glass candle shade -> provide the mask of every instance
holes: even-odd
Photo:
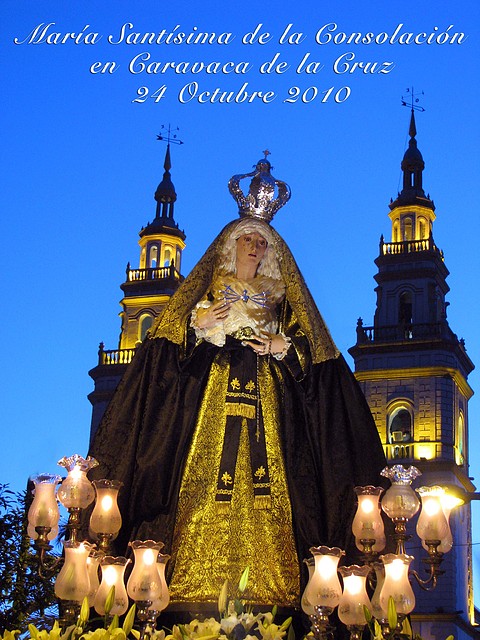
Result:
[[[409,566],[414,557],[403,554],[388,554],[381,556],[385,569],[385,580],[380,593],[379,602],[384,619],[388,617],[388,606],[389,598],[392,597],[398,614],[406,615],[412,611],[415,605],[415,597],[408,576]]]
[[[100,561],[104,558],[104,553],[95,549],[92,549],[87,559],[87,570],[89,577],[89,585],[88,599],[89,607],[93,607],[95,596],[99,587],[99,569]]]
[[[441,541],[448,536],[449,527],[442,505],[441,499],[445,492],[444,488],[437,486],[421,487],[416,490],[421,497],[422,503],[422,509],[416,527],[417,534],[421,539],[423,544],[426,541]]]
[[[30,539],[36,541],[39,536],[38,532],[35,529],[32,524],[28,523],[27,526],[27,533]],[[58,536],[59,530],[58,525],[55,525],[50,531],[47,536],[47,539],[50,541],[54,540]]]
[[[96,593],[93,606],[99,615],[105,615],[105,603],[112,586],[115,586],[115,597],[113,606],[110,611],[110,615],[121,615],[126,612],[128,605],[128,597],[124,581],[124,575],[127,565],[132,561],[123,557],[105,556],[100,562],[102,577],[100,585]]]
[[[105,534],[116,535],[121,527],[122,521],[120,512],[117,504],[118,492],[122,485],[119,481],[103,479],[101,480],[93,481],[96,493],[96,502],[90,518],[90,529],[96,534]]]
[[[58,506],[55,494],[57,484],[62,480],[59,475],[43,474],[31,478],[35,485],[34,494],[34,499],[30,507],[28,514],[28,520],[34,530],[36,526],[49,527],[52,529],[58,525],[59,517],[59,513]]]
[[[342,592],[337,570],[339,560],[346,553],[337,547],[331,548],[324,546],[312,547],[310,551],[314,557],[315,565],[314,571],[311,579],[307,585],[304,594],[305,602],[312,607],[327,607],[332,609],[337,606]]]
[[[163,542],[158,542],[151,540],[143,541],[137,540],[129,543],[133,550],[134,554],[134,566],[127,583],[127,593],[135,602],[144,601],[148,601],[153,602],[161,599],[162,583],[161,578],[157,566],[157,557],[160,550],[163,546]]]
[[[94,458],[88,457],[86,460],[77,454],[71,456],[62,458],[57,464],[66,468],[68,472],[67,476],[63,481],[58,490],[58,498],[65,508],[69,509],[76,508],[86,508],[93,500],[95,496],[95,491],[90,481],[86,475],[89,470],[99,464]]]
[[[83,601],[84,597],[88,595],[90,588],[90,584],[87,566],[87,559],[91,549],[91,545],[85,542],[81,543],[68,541],[64,542],[65,559],[61,570],[56,579],[54,590],[57,597],[63,600],[72,601],[79,603]]]
[[[448,529],[447,534],[442,539],[437,551],[441,553],[447,553],[453,548],[453,538],[449,520],[451,512],[455,508],[464,504],[464,500],[445,491],[445,493],[441,495],[441,501],[444,514],[447,521]],[[427,551],[428,547],[424,541],[422,541],[422,545]]]
[[[383,562],[374,562],[372,566],[375,572],[376,578],[376,583],[374,592],[371,599],[371,604],[372,606],[371,610],[373,617],[380,621],[385,618],[380,605],[380,595],[385,579],[385,570]]]
[[[366,620],[364,610],[365,606],[370,612],[372,608],[366,590],[366,579],[370,571],[370,567],[366,565],[364,566],[352,565],[350,566],[340,567],[338,571],[342,575],[344,588],[338,604],[338,615],[340,620],[347,626],[361,626],[366,624]]]
[[[157,557],[156,566],[160,577],[161,587],[161,596],[152,602],[152,604],[148,609],[159,612],[163,611],[168,605],[170,601],[170,597],[168,588],[165,577],[166,565],[171,555],[158,553]]]
[[[420,502],[410,485],[413,480],[422,474],[416,467],[410,466],[407,470],[401,465],[395,465],[392,467],[386,467],[380,474],[390,479],[392,484],[386,492],[381,505],[384,512],[393,520],[410,520],[418,511],[420,507]]]
[[[383,491],[381,487],[367,486],[363,487],[354,487],[358,500],[357,510],[352,525],[352,529],[355,539],[357,548],[363,552],[365,546],[359,541],[364,540],[374,540],[373,551],[379,552],[384,549],[386,542],[384,531],[384,525],[382,520],[379,501]]]
[[[315,561],[313,557],[303,560],[306,565],[308,570],[309,579],[306,587],[302,595],[301,602],[301,607],[305,614],[309,616],[314,615],[315,611],[313,605],[311,605],[307,599],[309,585],[312,579],[314,572],[315,565]]]

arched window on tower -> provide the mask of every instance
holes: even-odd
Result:
[[[413,319],[412,293],[408,291],[403,291],[399,297],[399,304],[398,321],[400,326],[401,336],[403,338],[409,339],[413,337],[412,329]]]
[[[407,402],[403,403],[395,403],[387,418],[388,422],[388,437],[391,444],[391,456],[394,458],[407,458],[412,457],[413,451],[412,445],[407,444],[413,442],[413,412],[412,408]]]
[[[140,319],[139,326],[139,333],[138,338],[139,342],[143,342],[145,338],[147,332],[153,324],[153,319],[152,315],[148,314],[143,314]]]
[[[394,221],[393,226],[392,242],[397,242],[401,241],[400,235],[399,232],[399,221],[397,220]]]
[[[404,239],[405,241],[409,241],[413,239],[412,224],[412,220],[409,216],[404,219]]]
[[[422,240],[427,238],[427,223],[425,219],[426,218],[420,217],[418,220],[418,237],[421,241]]]
[[[460,411],[457,422],[455,433],[455,461],[458,466],[463,466],[464,462],[464,427],[465,429],[463,412]]]
[[[164,246],[163,266],[167,267],[170,266],[173,255],[172,251],[172,247],[168,246]]]
[[[157,245],[155,244],[156,245],[152,245],[149,247],[148,256],[148,262],[147,267],[150,268],[156,268],[158,264],[158,256],[159,250]]]

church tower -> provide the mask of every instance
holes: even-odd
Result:
[[[121,302],[121,330],[118,349],[106,351],[102,342],[100,345],[97,366],[88,373],[94,379],[94,391],[88,396],[92,406],[91,439],[94,434],[106,408],[126,368],[151,325],[184,278],[180,273],[182,252],[185,247],[185,234],[174,220],[174,207],[177,197],[171,178],[170,142],[168,142],[165,157],[163,178],[155,191],[156,208],[155,219],[139,232],[140,257],[138,268],[134,268],[128,263],[126,269],[126,280],[121,286],[124,296]]]
[[[415,591],[417,602],[413,619],[414,631],[426,638],[445,639],[450,633],[461,639],[476,636],[471,624],[474,620],[472,584],[471,519],[468,497],[475,489],[469,477],[468,454],[468,402],[473,393],[467,380],[474,366],[466,352],[464,342],[455,335],[447,320],[448,271],[443,254],[434,241],[435,204],[423,189],[424,160],[417,146],[415,116],[412,108],[409,131],[410,141],[402,161],[403,187],[395,200],[390,202],[391,242],[380,239],[379,255],[375,261],[378,270],[375,276],[377,300],[373,326],[364,326],[361,317],[357,325],[357,342],[349,351],[355,362],[355,375],[363,390],[375,420],[389,464],[416,465],[423,473],[415,486],[436,484],[448,487],[466,500],[464,506],[452,512],[451,519],[454,547],[445,557],[442,567],[445,571],[434,592]],[[424,554],[422,549],[412,547],[410,552],[418,558]],[[425,576],[420,562],[416,569]]]

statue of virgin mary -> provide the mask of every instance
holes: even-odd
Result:
[[[309,548],[321,544],[352,548],[350,527],[354,512],[354,485],[376,484],[386,459],[367,403],[356,381],[336,347],[288,247],[270,223],[274,214],[290,197],[288,185],[273,178],[269,161],[264,157],[252,173],[233,177],[228,187],[239,205],[240,217],[222,230],[170,301],[131,362],[101,423],[90,452],[102,465],[96,475],[124,482],[119,502],[124,524],[116,543],[117,552],[124,553],[129,540],[150,538],[163,541],[170,556],[169,575],[171,602],[210,606],[215,602],[226,577],[235,585],[246,567],[250,568],[247,599],[256,605],[299,606],[302,585],[307,577],[302,560],[310,555]],[[240,182],[251,177],[249,192],[244,196]]]

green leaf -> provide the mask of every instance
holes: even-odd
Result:
[[[136,604],[133,604],[130,608],[126,616],[122,627],[124,631],[126,636],[128,636],[132,631],[135,618],[136,608]]]
[[[375,640],[383,640],[383,635],[381,626],[378,621],[374,618],[374,636]]]
[[[88,623],[90,613],[90,609],[87,596],[86,595],[82,602],[81,608],[78,620],[78,626],[83,628],[84,626],[85,628],[87,621]]]
[[[110,589],[106,599],[105,605],[104,610],[105,608],[105,615],[108,616],[114,604],[115,600],[115,586],[113,585]]]
[[[84,631],[75,625],[71,625],[66,628],[66,629],[62,635],[60,636],[61,640],[70,640],[75,637],[79,635]]]
[[[220,615],[224,613],[225,612],[227,607],[228,589],[228,580],[227,578],[224,582],[219,595],[218,602],[218,611]]]
[[[410,638],[413,638],[413,634],[411,626],[408,617],[405,617],[402,624],[402,633]],[[452,639],[453,640],[453,636]]]
[[[271,613],[272,613],[272,623],[273,623],[278,610],[277,605],[273,605]]]
[[[34,640],[38,640],[39,636],[39,632],[37,628],[32,624],[28,624],[28,629],[30,633],[31,638]]]
[[[288,629],[287,640],[295,640],[295,633],[293,625],[290,625]]]
[[[282,624],[281,623],[280,630],[283,631],[289,628],[291,624],[292,621],[292,617],[288,617]]]
[[[241,615],[243,612],[243,604],[239,599],[235,599],[234,602],[234,609],[237,615]]]
[[[119,618],[117,614],[116,613],[113,617],[111,622],[108,628],[108,630],[110,633],[112,632],[119,627]]]
[[[249,566],[247,566],[243,572],[238,586],[238,590],[242,593],[244,592],[247,586],[249,574]]]
[[[368,623],[366,624],[370,624],[372,620],[372,615],[370,611],[367,606],[363,605],[363,610],[366,622]]]
[[[397,625],[398,619],[396,608],[394,600],[392,596],[390,596],[388,602],[387,617],[389,625],[391,631],[394,631]]]

